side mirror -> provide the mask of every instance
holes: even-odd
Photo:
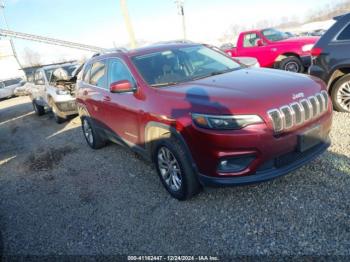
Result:
[[[130,81],[126,80],[122,80],[117,82],[111,83],[110,88],[110,92],[115,93],[133,92],[135,89]]]
[[[264,46],[264,44],[262,40],[260,39],[258,39],[257,42],[257,46],[262,47],[260,46]]]

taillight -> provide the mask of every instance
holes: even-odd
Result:
[[[316,57],[320,56],[323,51],[323,49],[321,48],[315,47],[311,49],[311,56]]]

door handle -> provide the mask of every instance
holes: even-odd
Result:
[[[111,101],[111,97],[107,96],[105,96],[103,100],[106,102],[110,102]]]
[[[86,96],[88,95],[88,91],[84,90],[86,91],[83,91],[83,95]]]

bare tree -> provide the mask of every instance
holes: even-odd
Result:
[[[24,64],[28,66],[37,66],[41,64],[41,58],[39,53],[29,48],[25,48],[23,52],[23,54]]]

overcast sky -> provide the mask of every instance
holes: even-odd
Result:
[[[104,47],[109,47],[123,45],[128,42],[128,36],[124,25],[120,7],[119,0],[5,0],[5,12],[10,29],[21,32],[30,33]],[[332,0],[267,0],[263,1],[253,0],[185,0],[185,9],[189,40],[215,43],[221,37],[231,24],[253,25],[258,21],[267,19],[275,21],[284,16],[304,17],[308,12],[320,8]],[[182,33],[181,20],[174,0],[128,0],[129,10],[137,40],[138,39],[149,41],[161,41],[181,38]],[[55,59],[60,56],[80,56],[87,53],[41,44],[36,44],[21,40],[16,40],[15,44],[20,54],[25,47],[41,52],[45,60]],[[3,19],[0,26],[4,27]]]

